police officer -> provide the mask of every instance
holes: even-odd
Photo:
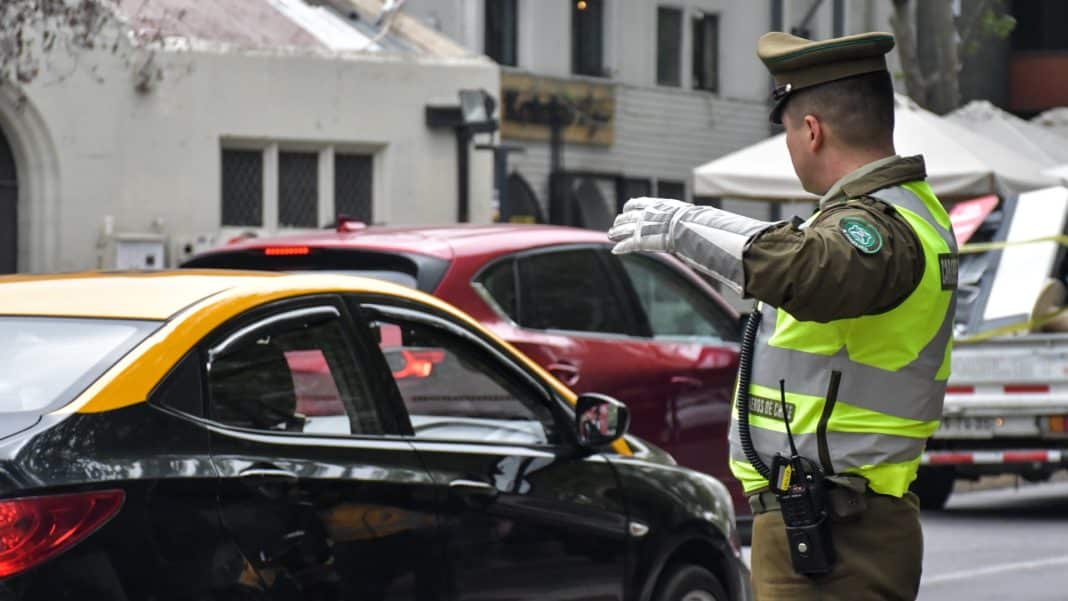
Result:
[[[949,363],[956,284],[956,246],[947,214],[927,183],[923,157],[897,157],[893,144],[894,96],[884,56],[895,44],[890,33],[870,33],[816,42],[775,31],[760,37],[757,52],[776,82],[771,120],[784,126],[789,154],[804,189],[820,197],[818,211],[806,222],[764,222],[714,208],[669,199],[639,198],[628,201],[609,233],[615,252],[668,251],[745,296],[759,300],[760,320],[753,345],[749,408],[751,448],[767,464],[791,450],[783,422],[787,418],[799,453],[819,465],[828,478],[831,536],[837,557],[828,575],[799,575],[792,562],[779,500],[741,447],[736,406],[731,427],[731,469],[745,488],[755,515],[751,559],[754,588],[758,601],[817,599],[868,600],[915,599],[919,588],[923,546],[917,498],[907,489],[915,477],[926,439],[938,427]],[[785,380],[785,407],[780,401],[779,380]]]

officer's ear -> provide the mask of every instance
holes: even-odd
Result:
[[[803,127],[810,151],[815,154],[824,144],[826,132],[823,125],[817,117],[811,114],[805,114],[803,121]]]

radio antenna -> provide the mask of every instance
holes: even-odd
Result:
[[[780,378],[780,398],[783,414],[783,418],[792,454],[796,458],[799,454],[792,435],[790,425],[790,418],[787,409],[785,386],[785,380]]]

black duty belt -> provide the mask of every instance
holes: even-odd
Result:
[[[879,495],[869,489],[862,493],[856,491],[850,488],[839,486],[833,486],[829,488],[828,494],[833,512],[839,517],[854,514],[864,510],[867,505],[865,497]],[[771,490],[749,495],[748,500],[752,513],[756,515],[772,511],[780,511],[779,501]]]

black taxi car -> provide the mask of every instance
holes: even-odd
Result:
[[[0,277],[0,538],[0,600],[151,600],[562,599],[697,601],[747,599],[749,575],[740,557],[729,496],[718,480],[675,466],[666,454],[625,434],[627,409],[607,396],[575,395],[531,361],[446,303],[404,287],[348,276],[186,271],[165,273]]]

